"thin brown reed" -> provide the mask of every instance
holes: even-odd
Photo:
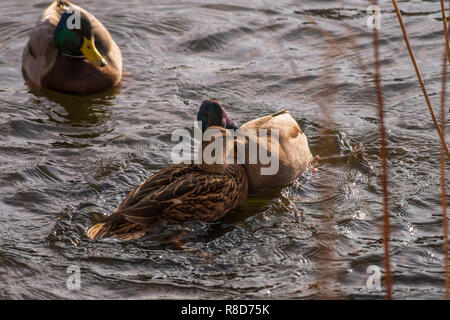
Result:
[[[443,234],[444,265],[445,275],[445,296],[447,300],[450,300],[450,284],[448,248],[448,230],[447,209],[446,186],[446,163],[445,152],[441,144],[440,161],[440,173],[441,195],[442,218]],[[446,48],[444,49],[443,58],[442,74],[441,85],[441,102],[440,107],[441,125],[441,129],[445,138],[445,113],[446,85],[447,68],[448,50],[449,52],[447,43],[445,43]]]
[[[332,269],[329,265],[335,259],[335,254],[332,249],[331,244],[332,239],[329,233],[332,223],[331,219],[335,210],[332,206],[326,209],[329,213],[319,231],[324,238],[324,245],[321,251],[321,258],[323,263],[320,269],[319,277],[321,285],[319,287],[320,289],[319,298],[324,299],[336,298],[335,294],[328,290],[327,286],[337,278],[336,271]],[[334,73],[325,69],[320,79],[321,82],[327,85],[328,89],[320,95],[314,94],[310,96],[319,107],[326,121],[327,125],[321,127],[322,133],[327,138],[322,141],[326,144],[325,150],[335,150],[335,145],[331,138],[324,131],[332,124],[336,123],[328,107],[332,102],[331,97],[335,91],[334,78]],[[336,40],[330,33],[318,24],[315,24],[315,28],[321,35],[329,45],[330,50],[326,51],[324,55],[324,61],[333,61],[333,54],[337,53],[350,55],[357,50],[357,44],[354,36],[349,27],[346,27],[349,35],[348,42]],[[355,63],[362,71],[367,69],[358,54]],[[302,90],[307,91],[312,88],[310,84],[306,82]],[[305,13],[304,17],[309,22],[316,22]],[[292,67],[298,74],[298,70],[292,60],[291,63]]]
[[[322,239],[323,244],[320,251],[320,258],[321,262],[318,275],[319,283],[319,290],[318,299],[336,299],[339,297],[337,292],[332,292],[330,289],[337,278],[336,271],[331,268],[331,264],[336,258],[335,254],[332,249],[332,237],[329,232],[332,228],[332,218],[336,210],[333,205],[324,208],[325,216],[323,222],[320,226],[318,232]],[[335,148],[335,146],[330,136],[327,136],[325,132],[331,124],[334,124],[335,122],[328,108],[328,104],[330,103],[330,96],[333,92],[333,82],[329,79],[333,77],[333,74],[325,71],[321,76],[321,81],[327,84],[328,90],[321,96],[313,94],[311,97],[317,105],[318,105],[325,120],[325,126],[321,126],[321,136],[326,136],[322,141],[326,144],[325,150],[330,150],[331,154]],[[297,74],[300,74],[292,61],[290,61],[293,70],[296,70]],[[311,88],[309,84],[305,84],[305,90],[309,90]],[[327,59],[326,54],[324,59]]]
[[[381,86],[380,73],[379,50],[379,41],[378,28],[373,28],[373,41],[375,60],[375,69],[374,78],[376,87],[377,103],[377,108],[379,120],[380,146],[380,153],[382,164],[382,171],[380,176],[383,194],[383,237],[384,257],[384,261],[386,276],[385,275],[386,297],[388,300],[392,299],[392,278],[390,266],[389,239],[390,229],[388,194],[388,174],[387,151],[386,135],[384,121],[384,115],[383,98]],[[377,5],[378,1],[374,0],[372,5]]]
[[[445,50],[445,54],[450,64],[450,48],[449,41],[448,28],[445,10],[445,7],[444,0],[440,0],[442,17],[444,33],[446,46]]]
[[[411,59],[419,82],[428,108],[432,118],[435,127],[437,131],[441,141],[442,146],[446,153],[448,158],[450,159],[450,153],[444,137],[437,120],[435,115],[428,95],[426,89],[425,85],[418,66],[414,56],[405,27],[403,21],[401,13],[399,9],[398,4],[396,0],[392,0],[396,13],[399,23],[401,27],[405,43],[409,53]]]
[[[323,240],[323,245],[320,251],[320,257],[321,263],[318,276],[319,282],[319,290],[318,299],[334,299],[339,298],[339,292],[336,292],[337,288],[333,285],[338,277],[336,270],[331,267],[332,262],[337,258],[332,248],[332,237],[329,231],[333,225],[332,218],[336,210],[332,205],[323,209],[327,213],[323,222],[320,226],[319,233]],[[334,80],[334,73],[325,68],[320,81],[326,85],[327,89],[321,95],[313,94],[310,96],[318,106],[325,120],[325,126],[321,126],[321,136],[327,137],[321,140],[327,145],[324,149],[333,153],[336,147],[334,141],[325,132],[332,124],[336,123],[328,107],[332,102],[332,96],[335,91]],[[324,61],[333,61],[333,54],[339,53],[344,54],[351,52],[356,46],[356,41],[352,41],[349,48],[348,44],[337,41],[328,31],[315,24],[316,29],[326,41],[330,49],[324,53]],[[298,69],[292,59],[290,62],[293,70],[299,75]],[[305,91],[311,90],[311,84],[305,83],[302,89]],[[316,22],[305,13],[304,17],[309,22]],[[359,66],[363,69],[365,67],[359,59]],[[303,7],[299,3],[299,8]],[[354,40],[351,35],[350,36],[351,40]],[[334,291],[330,289],[334,286]]]

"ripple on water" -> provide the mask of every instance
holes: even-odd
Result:
[[[0,261],[0,297],[53,299],[58,298],[315,298],[327,290],[339,298],[384,298],[383,294],[366,289],[367,269],[370,265],[383,266],[379,172],[378,120],[374,103],[372,33],[366,29],[366,6],[357,1],[346,1],[344,5],[314,1],[301,2],[282,1],[269,5],[264,1],[219,4],[152,1],[108,1],[108,7],[94,1],[83,2],[109,29],[124,55],[124,74],[121,89],[90,96],[72,96],[45,90],[28,89],[20,71],[21,53],[33,25],[47,4],[40,1],[21,2],[5,0],[0,15],[0,87]],[[237,124],[288,107],[307,135],[313,154],[321,157],[316,172],[308,171],[292,184],[261,195],[251,195],[244,204],[217,223],[192,222],[183,227],[189,231],[184,240],[188,250],[175,250],[171,241],[181,232],[178,226],[160,225],[147,237],[127,244],[109,240],[94,242],[87,239],[84,232],[104,214],[110,214],[131,189],[169,163],[173,128],[192,128],[198,106],[207,96],[220,98]],[[380,46],[389,158],[392,267],[395,273],[395,298],[443,298],[442,226],[439,199],[439,144],[426,110],[393,11],[384,12]],[[403,4],[407,27],[433,103],[437,105],[440,89],[440,66],[442,51],[442,26],[437,2],[414,1]],[[68,265],[80,265],[84,290],[71,293],[66,287]]]

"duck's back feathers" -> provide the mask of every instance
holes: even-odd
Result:
[[[268,151],[274,150],[278,150],[278,159],[275,159],[279,164],[278,172],[273,175],[261,175],[261,167],[269,167],[259,163],[255,164],[246,164],[245,169],[248,175],[250,191],[255,193],[267,191],[275,187],[285,185],[291,182],[304,172],[313,158],[309,148],[307,139],[298,124],[292,117],[287,108],[276,113],[256,119],[250,121],[244,124],[240,129],[249,136],[249,141],[260,144],[260,138],[257,131],[264,128],[270,135],[272,130],[278,130],[279,136],[279,140],[272,144],[270,139],[267,139],[268,142],[267,147]]]
[[[144,235],[147,226],[161,219],[174,223],[180,223],[191,220],[215,221],[223,217],[226,213],[235,208],[246,199],[248,190],[247,176],[241,165],[230,166],[225,174],[204,173],[198,165],[174,165],[162,170],[145,181],[128,195],[126,199],[120,204],[111,216],[107,217],[100,223],[92,227],[87,233],[88,237],[92,239],[111,237],[122,239],[129,236]]]
[[[60,15],[57,15],[56,3],[52,3],[44,12],[31,34],[28,42],[23,52],[22,59],[22,67],[31,82],[42,87],[41,80],[42,76],[48,73],[56,61],[58,54],[58,50],[54,44],[54,30],[59,21]]]

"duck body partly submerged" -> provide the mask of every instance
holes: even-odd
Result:
[[[287,185],[296,179],[305,172],[313,157],[310,151],[306,135],[302,131],[298,124],[292,117],[287,109],[276,113],[249,121],[240,127],[239,130],[248,137],[247,144],[253,141],[262,149],[260,133],[262,129],[269,134],[275,130],[278,132],[278,139],[264,138],[264,145],[267,144],[267,153],[273,152],[276,150],[278,155],[272,161],[278,161],[278,171],[274,174],[262,174],[262,168],[266,168],[270,165],[264,165],[260,163],[252,164],[245,163],[244,167],[249,180],[249,190],[254,193],[264,192],[280,186]]]
[[[67,1],[57,0],[52,3],[44,12],[31,34],[28,42],[24,49],[22,57],[22,67],[29,81],[35,86],[42,87],[62,92],[86,94],[102,92],[119,84],[122,76],[122,56],[119,48],[112,38],[109,32],[97,18],[84,9]],[[81,21],[77,26],[74,14],[78,14]],[[70,22],[74,24],[74,29],[68,29]]]
[[[197,116],[198,121],[202,121],[202,130],[204,131],[211,126],[220,126],[229,129],[237,129],[239,136],[246,136],[245,145],[246,154],[244,167],[248,177],[249,185],[249,192],[254,193],[260,193],[265,192],[277,187],[289,184],[306,171],[313,158],[309,148],[307,137],[302,131],[298,124],[292,117],[287,109],[277,112],[273,114],[252,120],[239,127],[235,125],[221,103],[215,99],[210,99],[203,102]],[[272,164],[262,164],[259,157],[256,163],[249,162],[249,152],[251,144],[257,144],[258,150],[263,147],[266,154],[273,154],[273,161],[278,161],[278,167],[275,173],[268,174],[264,174],[262,169],[268,167]],[[271,133],[275,134],[275,130],[278,134],[278,140],[268,138]],[[261,138],[261,133],[267,133],[267,138]]]
[[[87,234],[90,239],[97,239],[107,237],[121,239],[122,241],[140,238],[147,233],[149,226],[161,220],[178,224],[191,220],[216,221],[241,204],[247,198],[248,190],[248,182],[246,173],[242,165],[234,164],[213,164],[209,165],[203,164],[177,164],[164,169],[153,175],[130,193],[115,210],[112,215],[105,218],[88,230]]]

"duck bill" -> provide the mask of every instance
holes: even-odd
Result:
[[[99,67],[103,67],[107,65],[105,60],[98,51],[95,45],[94,41],[94,37],[92,35],[91,39],[87,39],[86,37],[82,38],[84,39],[83,44],[81,48],[81,51],[83,54],[87,59],[89,61],[94,65]]]

